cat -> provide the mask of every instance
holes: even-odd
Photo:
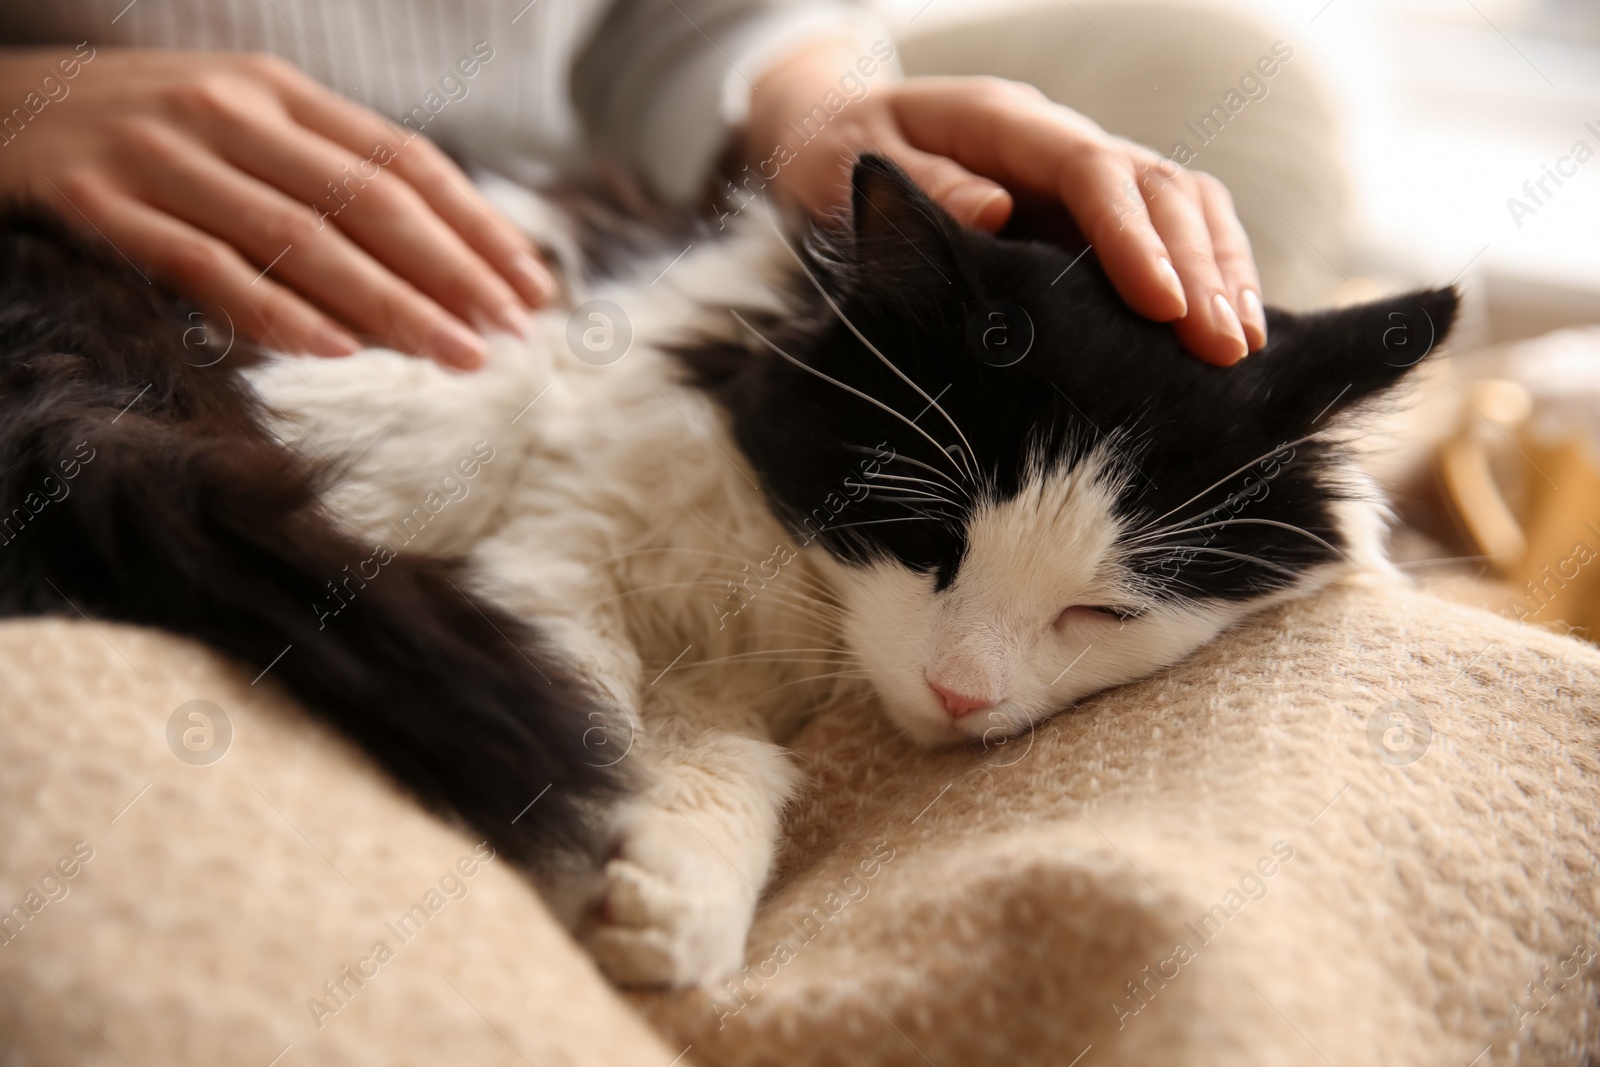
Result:
[[[495,338],[485,368],[465,375],[381,349],[331,361],[237,352],[222,360],[186,340],[193,313],[36,214],[16,214],[5,227],[0,304],[0,615],[85,615],[157,626],[203,640],[285,687],[436,811],[460,820],[533,873],[612,979],[630,985],[707,986],[737,969],[799,774],[781,746],[822,705],[884,714],[916,743],[997,745],[1097,691],[1160,671],[1258,611],[1357,571],[1383,571],[1383,503],[1346,449],[1361,411],[1392,391],[1447,333],[1458,308],[1453,289],[1425,291],[1341,311],[1268,313],[1270,343],[1234,368],[1213,368],[1183,352],[1172,330],[1129,311],[1062,212],[1026,205],[999,236],[961,228],[892,163],[868,154],[853,166],[849,222],[823,226],[750,211],[726,236],[702,235],[599,280],[569,271],[576,309],[540,313],[533,338]],[[504,206],[534,227],[549,205],[525,196]]]

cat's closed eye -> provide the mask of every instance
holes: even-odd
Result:
[[[1052,626],[1058,630],[1073,622],[1085,622],[1093,624],[1118,623],[1125,623],[1144,614],[1144,609],[1135,607],[1104,605],[1073,605],[1065,608],[1058,614]]]

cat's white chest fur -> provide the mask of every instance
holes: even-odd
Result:
[[[1117,437],[1100,437],[1069,464],[1021,462],[1012,491],[999,495],[977,461],[944,447],[932,434],[964,436],[934,396],[901,375],[928,403],[915,418],[806,365],[762,337],[776,355],[889,415],[886,431],[938,445],[925,462],[887,450],[861,470],[846,470],[823,500],[787,501],[836,533],[854,517],[838,517],[856,489],[900,513],[858,524],[921,521],[960,524],[961,552],[945,578],[877,551],[847,566],[775,518],[717,403],[689,384],[669,346],[711,336],[753,346],[751,320],[785,315],[785,270],[801,259],[775,229],[758,223],[737,236],[641,264],[631,277],[574,294],[574,302],[609,301],[604,314],[625,316],[632,346],[602,358],[570,341],[568,309],[541,312],[532,338],[494,338],[487,367],[464,374],[382,350],[338,360],[276,359],[249,373],[287,442],[331,470],[326,502],[338,520],[375,549],[460,558],[475,589],[530,624],[610,708],[589,733],[593,762],[626,771],[634,794],[608,815],[613,854],[599,869],[596,909],[581,891],[552,902],[575,923],[608,973],[624,983],[707,984],[737,969],[756,901],[771,868],[781,812],[798,782],[781,744],[807,712],[829,702],[877,700],[908,734],[927,742],[987,740],[1019,732],[1087,694],[1177,662],[1226,626],[1277,600],[1306,593],[1351,561],[1378,560],[1381,521],[1353,471],[1346,496],[1330,509],[1350,550],[1250,599],[1165,596],[1139,554],[1188,552],[1251,561],[1253,556],[1203,545],[1179,550],[1161,539],[1261,520],[1227,518],[1203,488],[1162,516],[1130,520],[1117,503],[1133,468]],[[334,615],[382,571],[352,559],[359,577],[330,580],[329,597],[306,610]],[[1309,436],[1252,461],[1287,464]],[[894,365],[862,335],[859,357]],[[786,449],[811,423],[782,427]],[[848,438],[852,457],[875,442]]]
[[[738,967],[750,914],[770,868],[779,814],[795,787],[795,775],[777,744],[807,710],[862,687],[854,662],[839,642],[839,609],[817,549],[804,553],[772,515],[710,398],[688,386],[659,346],[705,325],[704,300],[773,301],[759,280],[771,245],[748,244],[676,263],[671,281],[637,281],[592,293],[627,308],[636,341],[622,358],[603,366],[580,360],[566,341],[566,312],[546,311],[533,338],[495,338],[486,367],[465,374],[380,349],[337,360],[276,359],[248,374],[274,412],[277,432],[304,455],[331,468],[326,503],[341,522],[376,548],[465,558],[475,589],[535,625],[616,709],[590,732],[593,761],[630,771],[640,792],[610,819],[619,854],[604,867],[604,911],[584,929],[603,966],[622,982],[679,984],[712,980]],[[331,611],[361,588],[345,580],[309,611]],[[585,900],[556,901],[577,926]]]
[[[335,475],[325,499],[342,524],[390,549],[466,558],[481,591],[548,630],[573,654],[604,665],[621,656],[638,658],[632,668],[756,685],[797,681],[826,659],[822,653],[796,653],[782,663],[784,650],[838,648],[838,622],[825,562],[803,548],[774,518],[712,400],[682,382],[682,371],[660,348],[706,326],[708,296],[770,306],[774,297],[758,280],[772,243],[747,242],[673,264],[671,280],[625,282],[590,294],[626,308],[635,341],[621,358],[601,365],[581,359],[568,342],[566,311],[543,312],[533,338],[495,337],[486,367],[465,374],[380,349],[337,360],[278,359],[248,374],[277,416],[276,427],[304,456],[329,463]],[[639,693],[614,692],[621,708],[637,713]],[[793,691],[771,705],[794,708]]]

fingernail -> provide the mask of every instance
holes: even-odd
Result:
[[[511,273],[522,297],[532,306],[542,305],[555,296],[559,288],[554,276],[541,264],[531,256],[519,256],[511,262]]]
[[[1170,261],[1164,257],[1158,257],[1157,264],[1157,271],[1163,284],[1171,294],[1175,296],[1180,303],[1181,309],[1177,317],[1181,318],[1188,314],[1187,302],[1182,283]]]
[[[524,340],[528,339],[533,335],[534,326],[532,317],[520,307],[515,305],[505,305],[494,312],[490,317],[492,325],[502,330],[507,331]]]
[[[452,365],[467,369],[473,369],[482,365],[486,348],[484,340],[453,320],[445,320],[435,330],[429,346],[429,353]]]
[[[1263,305],[1258,294],[1254,290],[1244,289],[1241,298],[1241,318],[1252,351],[1266,346],[1267,338],[1267,328]]]
[[[1217,293],[1212,297],[1213,319],[1215,325],[1226,338],[1236,343],[1236,349],[1230,362],[1235,362],[1248,354],[1248,346],[1238,317],[1232,306],[1223,294]]]
[[[310,340],[311,350],[317,355],[338,357],[351,355],[360,350],[362,346],[355,338],[348,333],[331,325],[323,325]]]
[[[1006,200],[1008,195],[1000,189],[984,184],[969,184],[956,190],[949,195],[948,209],[956,219],[966,225],[977,226],[991,210],[993,206]]]

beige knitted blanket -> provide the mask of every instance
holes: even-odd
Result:
[[[1408,590],[1344,589],[1270,615],[1163,676],[1101,695],[1023,739],[981,750],[922,752],[899,740],[871,709],[835,709],[817,717],[796,742],[811,788],[793,812],[778,879],[759,913],[744,974],[720,992],[616,996],[509,867],[408,803],[360,758],[270,689],[194,644],[128,627],[57,621],[0,624],[0,1013],[0,1063],[33,1065],[690,1064],[1181,1064],[1491,1065],[1593,1063],[1600,1045],[1600,651]]]

